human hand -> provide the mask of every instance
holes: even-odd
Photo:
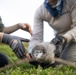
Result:
[[[28,53],[27,52],[26,57],[29,61],[31,58],[30,54]]]
[[[26,51],[22,43],[22,41],[30,42],[28,41],[30,40],[25,39],[25,40],[22,38],[16,36],[12,36],[7,34],[3,34],[2,41],[2,43],[8,44],[12,49],[14,53],[15,53],[18,58],[23,59],[26,57]]]
[[[18,23],[19,28],[28,32],[32,35],[32,29],[30,25],[26,23]]]

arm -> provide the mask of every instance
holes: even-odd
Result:
[[[4,27],[2,31],[3,32],[9,34],[19,29],[19,27],[17,23],[16,25],[15,25],[8,27]]]
[[[9,34],[16,31],[16,30],[20,29],[24,30],[28,32],[32,35],[32,30],[30,25],[26,23],[20,23],[13,25],[9,27],[4,27],[2,31],[3,32]]]
[[[63,35],[67,40],[67,42],[71,41],[72,39],[75,43],[76,41],[76,1],[75,0],[71,0],[71,9],[70,7],[72,21],[71,29],[66,33]]]
[[[2,20],[0,16],[0,32],[3,32],[9,34],[16,31],[16,30],[21,29],[28,32],[32,35],[32,29],[30,25],[26,23],[18,23],[9,27],[5,27],[3,23],[2,24]]]
[[[28,53],[27,53],[25,48],[24,47],[22,43],[22,41],[27,42],[29,42],[29,39],[27,39],[15,36],[12,36],[8,34],[2,33],[0,31],[0,42],[4,43],[5,44],[9,45],[18,58],[22,59],[27,58],[29,58]]]
[[[19,25],[17,24],[9,27],[5,27],[2,21],[2,18],[0,16],[0,32],[8,33],[8,34],[13,32],[19,29]]]
[[[40,7],[36,12],[34,18],[34,23],[33,34],[31,38],[31,40],[29,44],[29,48],[28,46],[29,53],[31,53],[32,48],[36,46],[35,45],[42,42],[43,40],[43,25],[42,12]]]

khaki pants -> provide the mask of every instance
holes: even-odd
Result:
[[[63,51],[60,56],[60,58],[67,60],[74,61],[76,62],[76,43],[74,42],[73,42],[69,44]]]

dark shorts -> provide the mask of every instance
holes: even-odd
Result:
[[[8,64],[8,58],[5,54],[1,53],[0,54],[0,68],[3,67]]]

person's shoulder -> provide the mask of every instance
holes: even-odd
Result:
[[[35,13],[36,15],[39,14],[43,14],[45,10],[44,3],[43,3],[36,9]]]
[[[36,10],[36,11],[40,11],[44,9],[45,7],[44,8],[44,3],[42,3]]]
[[[68,6],[69,4],[70,7],[74,5],[76,5],[76,0],[63,0],[65,6],[66,4]]]
[[[63,0],[69,3],[76,3],[76,0]]]

